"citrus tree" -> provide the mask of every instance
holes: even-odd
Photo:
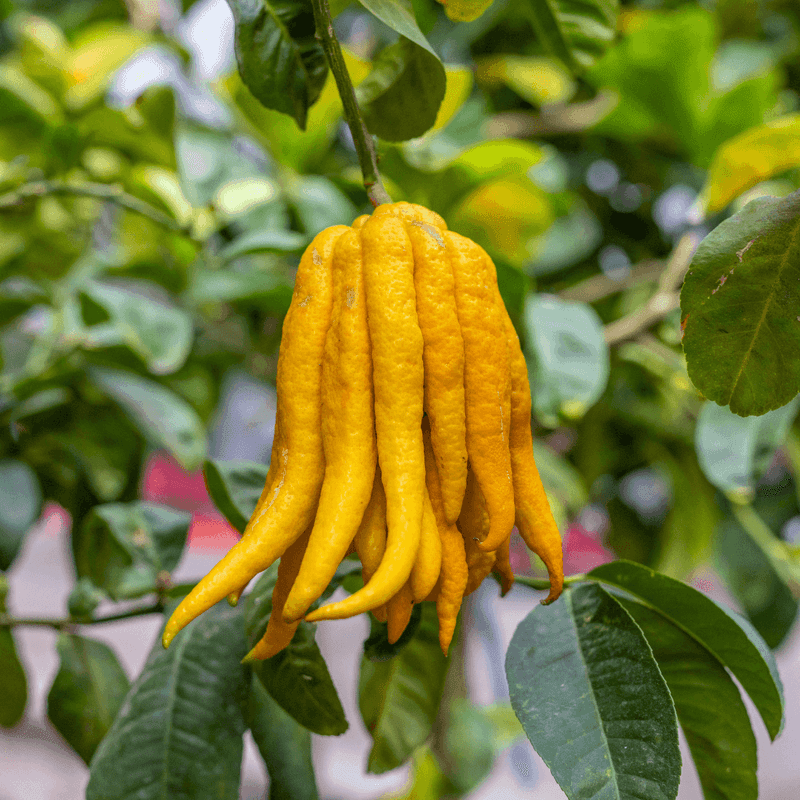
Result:
[[[681,773],[678,731],[683,730],[707,800],[757,798],[755,739],[741,693],[747,694],[773,740],[784,726],[783,692],[774,657],[797,617],[800,438],[796,423],[800,385],[800,16],[795,2],[564,0],[344,0],[232,0],[235,63],[205,78],[190,28],[194,3],[0,1],[0,567],[0,724],[11,728],[24,714],[29,689],[13,636],[25,624],[56,628],[60,668],[48,694],[48,718],[90,769],[87,798],[238,798],[243,735],[250,730],[270,774],[270,797],[317,798],[309,735],[336,736],[350,726],[315,638],[316,620],[369,611],[359,679],[360,712],[374,743],[364,758],[369,772],[386,772],[414,759],[412,798],[465,797],[485,780],[500,749],[523,730],[569,799],[675,798]],[[527,592],[531,607],[504,656],[512,712],[471,706],[451,679],[465,657],[458,607],[494,569],[499,591]],[[156,451],[165,451],[188,473],[202,469],[210,498],[242,539],[215,571],[184,585],[171,580],[185,546],[191,515],[141,498],[142,471]],[[39,620],[15,603],[13,563],[47,501],[68,511],[76,582],[66,609]],[[239,367],[279,391],[272,464],[214,459],[207,434],[227,374]],[[146,614],[165,615],[165,629],[133,682],[91,626]],[[425,318],[425,281],[407,284],[423,334],[415,340],[396,290],[396,237],[406,236],[412,280],[446,264],[450,286]],[[303,510],[292,517],[269,510],[321,404],[322,430],[292,484]],[[403,414],[413,417],[417,485],[394,475]],[[711,564],[739,610],[710,599],[691,580]],[[582,573],[570,555],[581,536],[614,557]],[[446,381],[455,363],[462,399],[437,406],[427,380]],[[322,269],[333,270],[333,313],[314,323]],[[430,345],[449,315],[463,333],[462,352]],[[480,397],[501,427],[481,439],[469,426]],[[158,80],[131,89],[134,64],[157,64]],[[441,420],[461,408],[463,456]],[[501,439],[508,459],[505,489],[492,454]],[[389,554],[405,564],[402,580],[387,579]],[[313,392],[302,375],[322,363]],[[266,513],[274,528],[257,540]],[[311,574],[311,551],[326,568]],[[342,587],[346,600],[324,605]]]

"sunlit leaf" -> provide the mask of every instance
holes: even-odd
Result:
[[[739,195],[763,180],[800,166],[800,114],[791,114],[750,129],[729,140],[717,150],[712,161],[701,197],[707,214],[713,214],[721,210]]]
[[[321,45],[316,39],[314,16],[310,4],[299,0],[227,0],[235,19],[235,49],[241,77],[251,92],[264,106],[290,115],[301,129],[305,129],[308,109],[318,98],[326,79],[328,67]]]
[[[104,643],[72,634],[61,634],[57,642],[60,666],[49,693],[47,701],[47,714],[56,729],[88,765],[99,744],[108,731],[121,706],[129,687],[129,681],[114,652]]]
[[[743,416],[761,414],[784,405],[800,391],[800,254],[800,191],[782,199],[762,198],[751,202],[742,211],[720,224],[701,243],[692,261],[681,291],[681,315],[684,349],[689,377],[704,396]]]
[[[477,66],[477,77],[480,82],[492,84],[497,83],[504,83],[526,101],[537,106],[567,102],[575,92],[576,84],[571,74],[557,61],[551,58],[539,56],[522,56],[505,55],[482,58]]]
[[[506,669],[512,706],[535,750],[539,753],[570,800],[598,800],[615,797],[635,797],[645,800],[671,800],[677,796],[681,768],[676,713],[670,694],[643,634],[615,599],[597,585],[584,585],[564,593],[560,601],[548,606],[539,606],[517,627],[506,655]]]

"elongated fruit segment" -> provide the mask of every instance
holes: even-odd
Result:
[[[296,580],[312,529],[308,528],[285,552],[279,562],[277,579],[272,596],[272,609],[265,634],[245,657],[244,661],[264,660],[275,655],[286,647],[290,643],[300,622],[285,623],[282,616],[285,602]]]
[[[481,540],[486,542],[485,549],[495,549],[510,533],[514,524],[514,496],[509,448],[510,411],[506,411],[508,371],[508,354],[503,321],[495,300],[494,290],[485,252],[471,240],[448,231],[443,234],[452,253],[456,303],[465,349],[466,438],[470,464],[485,499],[489,517],[489,531]]]
[[[325,472],[315,522],[297,579],[282,611],[287,623],[300,619],[310,606],[324,591],[354,539],[372,494],[377,457],[373,408],[372,363],[363,277],[362,252],[359,231],[350,230],[339,238],[334,251],[333,266],[334,301],[331,327],[328,331],[323,357],[321,402],[322,406],[322,438],[325,462]]]
[[[254,576],[268,567],[297,539],[313,520],[324,472],[324,456],[322,451],[320,397],[322,354],[332,309],[332,258],[336,242],[349,229],[345,226],[335,226],[322,232],[314,239],[301,258],[288,319],[284,326],[278,365],[279,437],[272,457],[275,464],[274,481],[268,495],[249,521],[243,537],[209,573],[199,582],[173,613],[164,629],[162,640],[165,648],[183,627],[217,602],[244,585]]]
[[[367,585],[346,599],[320,608],[307,616],[308,621],[348,617],[374,608],[388,601],[407,581],[416,557],[421,535],[425,473],[421,428],[423,408],[423,342],[417,316],[413,275],[413,259],[409,240],[402,220],[390,215],[373,216],[361,227],[368,320],[372,348],[375,413],[378,455],[387,504],[387,543],[382,561]]]
[[[455,522],[460,511],[466,485],[467,457],[464,369],[464,347],[454,293],[454,277],[449,252],[440,229],[426,222],[412,220],[407,227],[414,258],[417,311],[424,344],[423,356],[424,370],[424,408],[430,422],[431,440],[436,460],[446,517],[449,522]]]
[[[439,576],[441,565],[441,542],[436,521],[427,488],[425,488],[421,538],[416,560],[412,569],[410,577],[410,584],[414,602],[421,602],[428,596],[435,586]]]

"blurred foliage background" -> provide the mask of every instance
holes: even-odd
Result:
[[[448,87],[433,130],[399,144],[379,140],[382,174],[391,197],[427,205],[488,250],[497,264],[502,294],[523,338],[531,372],[538,461],[565,538],[568,572],[583,570],[587,545],[601,559],[616,554],[684,580],[711,566],[770,646],[779,647],[797,617],[800,532],[800,435],[797,400],[764,416],[743,418],[702,399],[688,379],[681,349],[677,289],[694,246],[708,231],[755,196],[788,194],[800,187],[800,156],[763,171],[754,186],[708,186],[708,171],[722,147],[746,131],[776,122],[800,125],[800,8],[794,0],[623,1],[616,43],[577,79],[539,45],[524,0],[498,0],[474,23],[452,24],[434,0],[413,0],[416,20],[446,65]],[[217,426],[227,384],[245,372],[268,399],[274,383],[280,332],[300,254],[317,231],[368,211],[357,160],[330,74],[302,132],[290,117],[263,108],[244,85],[218,28],[203,48],[203,20],[214,4],[107,0],[0,2],[0,568],[8,570],[45,501],[58,503],[70,514],[77,583],[72,610],[78,616],[100,598],[127,599],[158,591],[180,555],[189,522],[184,515],[140,501],[143,470],[152,452],[165,449],[189,473],[211,458],[268,459],[270,430],[253,432],[260,444],[247,454],[227,453]],[[358,3],[336,2],[336,26],[354,83],[364,80],[374,55],[397,36]],[[135,541],[142,524],[155,536],[155,547]]]

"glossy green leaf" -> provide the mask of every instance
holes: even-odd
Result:
[[[264,488],[268,466],[246,461],[206,461],[204,465],[204,476],[209,495],[219,510],[239,532],[243,533],[247,523],[255,508],[259,497]]]
[[[707,401],[701,409],[695,430],[695,446],[701,468],[710,482],[725,492],[736,494],[743,498],[751,498],[757,481],[769,467],[776,451],[785,441],[792,423],[800,407],[800,398],[796,398],[783,406],[760,416],[740,417],[726,407]]]
[[[0,726],[7,728],[13,727],[20,721],[26,707],[28,691],[26,674],[17,652],[11,628],[3,626],[0,630],[0,684],[4,689],[0,694]],[[7,611],[5,600],[8,589],[8,582],[6,577],[0,572],[0,613]]]
[[[756,741],[746,709],[735,684],[719,661],[687,634],[656,612],[638,603],[620,600],[644,634],[672,696],[681,727],[685,735],[698,772],[705,800],[754,800],[758,797]]]
[[[784,719],[784,705],[783,688],[773,655],[760,636],[745,619],[694,588],[635,563],[623,561],[617,561],[597,567],[588,574],[590,578],[617,587],[642,600],[692,637],[718,659],[737,679],[748,694],[758,710],[772,739],[780,733]]]
[[[598,60],[613,41],[616,29],[616,20],[619,7],[619,0],[549,0],[526,0],[526,10],[540,43],[554,56],[572,69],[578,71],[591,66]]]
[[[153,374],[169,374],[178,370],[185,362],[191,349],[193,337],[193,325],[189,316],[177,306],[158,301],[144,292],[136,291],[134,285],[119,286],[92,281],[82,288],[85,293],[108,312],[112,319],[112,325],[118,333],[121,341],[142,357]]]
[[[309,623],[301,622],[290,644],[272,658],[254,663],[253,670],[267,691],[278,704],[304,728],[321,735],[338,735],[345,732],[348,726],[341,703],[323,657],[315,640],[316,627]],[[251,648],[263,636],[272,608],[272,594],[277,576],[276,563],[263,573],[246,599],[245,608],[246,629]]]
[[[363,720],[373,739],[373,745],[368,758],[367,771],[373,773],[382,773],[402,765],[430,734],[441,699],[448,662],[440,649],[438,639],[438,624],[434,604],[424,604],[420,626],[412,641],[394,658],[384,661],[373,661],[362,657],[359,681],[359,706]]]
[[[125,370],[102,367],[90,367],[88,374],[93,383],[122,407],[146,438],[154,444],[165,447],[174,455],[185,469],[193,470],[201,465],[206,454],[207,444],[205,428],[197,413],[180,397],[162,385]]]
[[[114,599],[137,597],[155,590],[159,582],[175,568],[183,551],[191,519],[189,513],[152,503],[136,501],[131,503],[114,503],[95,506],[87,516],[73,543],[76,564],[79,574],[91,578],[95,585],[105,590]]]
[[[389,27],[401,35],[427,50],[433,55],[436,55],[430,44],[420,30],[416,20],[413,6],[410,0],[360,0],[361,4],[371,13]]]
[[[42,503],[42,491],[36,473],[24,462],[11,459],[1,459],[0,464],[0,570],[8,570],[21,548],[26,534],[41,513]]]
[[[99,744],[110,728],[130,687],[130,683],[113,650],[102,642],[72,634],[60,634],[57,643],[60,665],[47,699],[47,714],[56,729],[88,765]]]
[[[189,624],[175,639],[168,650],[163,649],[159,636],[140,675],[132,686],[124,704],[92,761],[86,800],[162,800],[166,797],[176,800],[238,800],[245,724],[242,711],[250,686],[250,673],[240,662],[247,651],[241,612],[220,603]]]
[[[302,0],[227,0],[235,19],[235,51],[242,80],[252,93],[265,107],[285,113],[294,118],[300,128],[305,130],[308,109],[318,98],[326,79],[328,67],[321,45],[315,38],[315,23],[311,4]]]
[[[597,401],[605,389],[609,373],[609,356],[603,333],[602,323],[594,310],[586,304],[566,302],[553,296],[540,295],[527,297],[525,308],[527,354],[531,364],[530,376],[534,413],[544,423],[552,427],[556,427],[560,414],[570,418],[579,418]]]
[[[268,693],[258,678],[254,674],[248,704],[247,725],[266,765],[270,781],[269,800],[319,800],[312,759],[310,732],[294,720]]]
[[[372,71],[357,89],[357,97],[369,132],[387,141],[403,141],[421,136],[433,126],[445,94],[446,78],[444,67],[437,56],[408,38],[401,36],[398,42],[385,48],[375,60]]]
[[[561,602],[535,608],[516,629],[506,655],[506,669],[512,706],[530,741],[570,800],[618,799],[671,800],[677,796],[681,768],[676,715],[670,694],[643,635],[617,601],[597,585],[584,585],[564,593]]]
[[[754,127],[730,139],[717,150],[711,163],[701,197],[706,214],[714,214],[721,210],[739,195],[762,181],[800,165],[800,114],[791,114]]]
[[[764,198],[753,201],[737,214],[723,222],[704,239],[694,256],[681,291],[681,313],[684,349],[689,377],[704,396],[743,416],[761,414],[786,404],[800,391],[800,322],[797,311],[800,306],[800,191],[782,199]]]

